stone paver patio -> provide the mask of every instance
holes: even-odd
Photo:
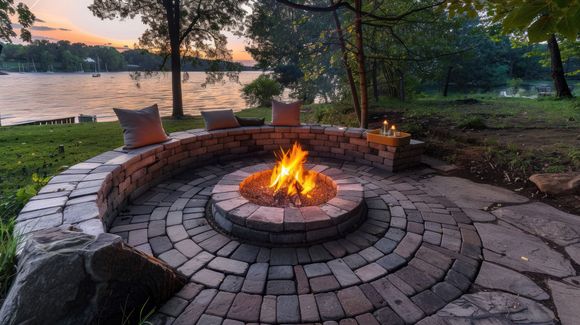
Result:
[[[417,169],[402,173],[394,173],[350,162],[310,159],[322,171],[337,168],[363,185],[365,202],[368,209],[366,220],[357,230],[343,237],[301,247],[269,247],[239,240],[224,233],[212,224],[212,217],[207,207],[214,186],[225,175],[242,168],[272,160],[247,159],[224,164],[195,168],[157,185],[139,197],[117,217],[109,231],[120,235],[131,245],[163,260],[189,278],[190,282],[154,315],[152,322],[158,324],[324,323],[329,324],[535,324],[577,324],[580,317],[580,235],[580,217],[564,213],[541,203],[532,202],[510,191],[457,178],[437,175],[432,169]]]

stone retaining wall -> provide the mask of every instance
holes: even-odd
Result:
[[[127,151],[120,149],[109,151],[73,166],[53,178],[23,209],[17,219],[16,232],[23,235],[43,229],[64,225],[74,225],[86,232],[95,235],[106,232],[114,218],[128,201],[138,197],[153,185],[187,168],[206,165],[218,161],[230,160],[258,154],[269,154],[281,147],[288,147],[297,140],[314,157],[334,158],[369,165],[390,171],[396,171],[418,165],[424,148],[424,142],[412,140],[410,145],[403,147],[392,147],[367,143],[365,129],[312,125],[298,127],[275,127],[271,126],[249,127],[211,131],[197,129],[170,134],[173,139],[164,143]]]

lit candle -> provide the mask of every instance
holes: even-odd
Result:
[[[396,136],[396,126],[393,124],[391,127],[390,131],[390,135],[394,137]]]
[[[388,131],[388,121],[386,119],[383,121],[383,125],[382,134],[385,135],[386,135]]]

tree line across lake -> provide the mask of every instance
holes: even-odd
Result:
[[[171,58],[165,60],[164,56],[140,49],[131,49],[121,50],[108,46],[94,46],[66,41],[50,42],[46,40],[37,40],[27,45],[13,44],[5,44],[0,57],[0,70],[11,72],[91,72],[96,70],[113,72],[135,70],[146,71],[154,71],[163,70],[171,66]],[[230,70],[247,70],[251,68],[231,62],[207,60],[191,57],[184,57],[182,63],[185,71]]]

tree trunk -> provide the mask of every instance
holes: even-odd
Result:
[[[404,73],[400,70],[398,68],[399,78],[399,98],[401,101],[405,101],[406,96],[405,89],[405,82]]]
[[[177,119],[184,117],[183,108],[181,74],[180,36],[180,0],[164,0],[164,4],[166,9],[167,14],[169,35],[170,40],[171,54],[172,89],[173,105],[172,117]]]
[[[573,97],[571,92],[566,81],[559,47],[556,37],[553,33],[548,40],[548,47],[550,52],[551,62],[551,66],[552,78],[554,81],[556,92],[556,98],[571,98]]]
[[[372,69],[371,73],[372,87],[373,91],[373,95],[375,102],[378,102],[379,100],[378,78],[377,75],[377,65],[376,61],[373,61]]]
[[[451,77],[451,75],[453,67],[451,66],[450,66],[447,71],[447,72],[444,85],[443,94],[444,97],[447,97],[448,93],[449,85]]]
[[[368,95],[366,75],[365,57],[364,50],[363,42],[362,19],[362,0],[355,0],[355,32],[357,55],[357,59],[359,74],[359,83],[361,102],[361,121],[360,128],[368,128]]]
[[[352,70],[348,62],[348,53],[346,48],[346,44],[343,32],[338,14],[337,14],[336,10],[333,11],[333,15],[337,31],[338,38],[341,49],[342,55],[342,60],[345,68],[353,102],[355,113],[360,125],[361,123],[361,113],[360,104],[358,96],[358,92],[356,86],[352,72]],[[332,6],[333,2],[334,1],[330,0]]]

